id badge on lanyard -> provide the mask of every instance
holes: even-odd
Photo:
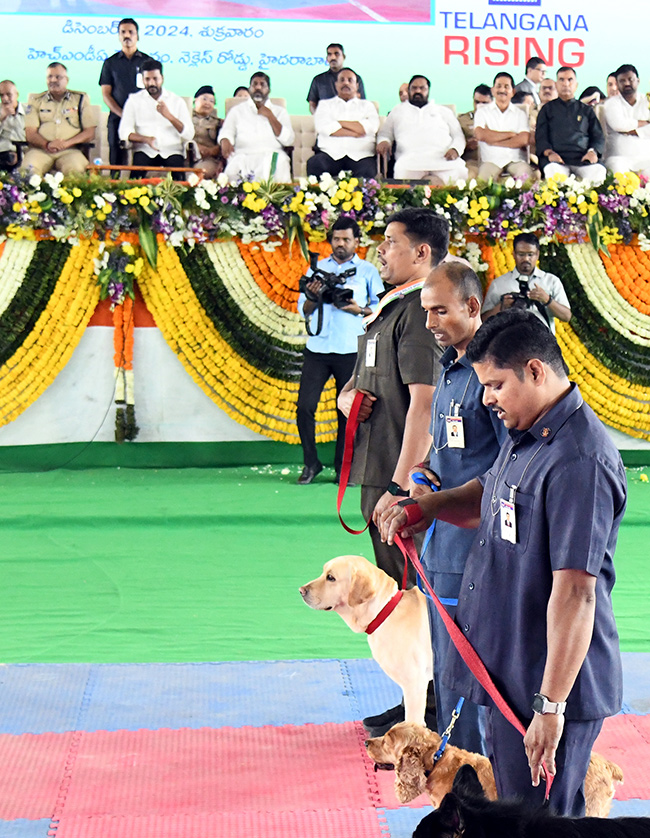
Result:
[[[377,344],[377,336],[368,340],[366,344],[366,348],[365,365],[368,368],[374,368],[376,364]]]
[[[508,500],[500,498],[500,530],[501,538],[513,544],[517,543],[516,505],[515,500],[517,486],[510,487],[510,492]]]
[[[452,401],[450,408],[450,414],[445,417],[447,440],[448,448],[456,448],[465,449],[464,429],[463,418],[459,415],[460,405],[456,404]]]

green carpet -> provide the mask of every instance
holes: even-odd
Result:
[[[336,614],[311,611],[302,603],[297,587],[318,575],[325,560],[345,552],[373,556],[368,536],[350,536],[341,527],[335,513],[336,489],[328,469],[308,488],[294,485],[300,468],[295,465],[209,469],[132,470],[109,469],[2,474],[1,557],[4,596],[0,660],[7,662],[120,662],[290,659],[368,657],[366,636],[353,635]],[[630,504],[618,545],[615,608],[625,651],[650,651],[650,575],[647,568],[647,544],[650,538],[650,484],[640,481],[640,470],[629,470]],[[345,513],[351,524],[360,524],[358,489],[349,489]]]

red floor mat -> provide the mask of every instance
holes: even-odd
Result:
[[[622,768],[624,775],[624,783],[618,786],[615,797],[619,800],[640,799],[650,799],[650,773],[648,773],[648,756],[650,745],[650,715],[641,716],[619,715],[605,720],[602,731],[595,744],[594,750],[615,762]]]
[[[381,806],[375,776],[363,748],[363,728],[357,723],[276,727],[121,731],[8,736],[0,737],[0,788],[12,790],[0,800],[1,819],[86,816],[107,814],[135,816],[222,813],[298,811],[316,809],[356,810]]]
[[[0,819],[9,820],[19,818],[38,819],[51,817],[55,809],[66,778],[66,766],[76,734],[68,732],[61,734],[24,734],[20,735],[0,734]]]
[[[211,815],[184,815],[132,817],[63,818],[56,831],[56,838],[154,838],[208,838],[213,835],[222,838],[306,838],[353,838],[381,838],[385,834],[375,812],[370,810],[343,811],[337,810],[273,813],[218,813]]]

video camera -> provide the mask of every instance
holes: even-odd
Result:
[[[305,317],[306,330],[310,336],[316,336],[322,331],[323,311],[323,304],[331,304],[338,308],[343,308],[353,302],[353,290],[343,287],[347,279],[356,274],[356,267],[352,267],[338,274],[324,271],[317,266],[320,254],[309,251],[311,275],[301,277],[299,284],[299,291],[305,294],[307,299],[317,304],[318,319],[316,332],[312,332],[310,328],[310,316]],[[310,291],[307,286],[314,281],[320,281],[323,287],[317,294]]]
[[[339,274],[327,272],[317,267],[320,254],[309,251],[311,276],[302,276],[299,282],[299,289],[310,301],[315,302],[329,303],[338,308],[342,308],[352,303],[353,293],[352,289],[344,288],[345,282],[348,278],[356,274],[356,267],[352,267]],[[320,281],[324,286],[318,294],[312,293],[306,286],[313,281]]]

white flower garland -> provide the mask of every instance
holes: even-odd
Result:
[[[567,245],[568,253],[579,280],[589,300],[608,323],[630,341],[643,346],[650,346],[650,317],[643,315],[621,297],[607,274],[598,254],[590,244]]]
[[[0,264],[0,316],[4,313],[23,283],[27,269],[34,255],[37,245],[36,241],[20,240],[8,240],[5,245]]]
[[[304,346],[306,339],[304,320],[297,312],[290,312],[273,303],[255,281],[249,270],[235,242],[216,242],[204,244],[205,250],[222,280],[230,296],[246,315],[248,319],[270,336],[281,339],[298,347]]]

